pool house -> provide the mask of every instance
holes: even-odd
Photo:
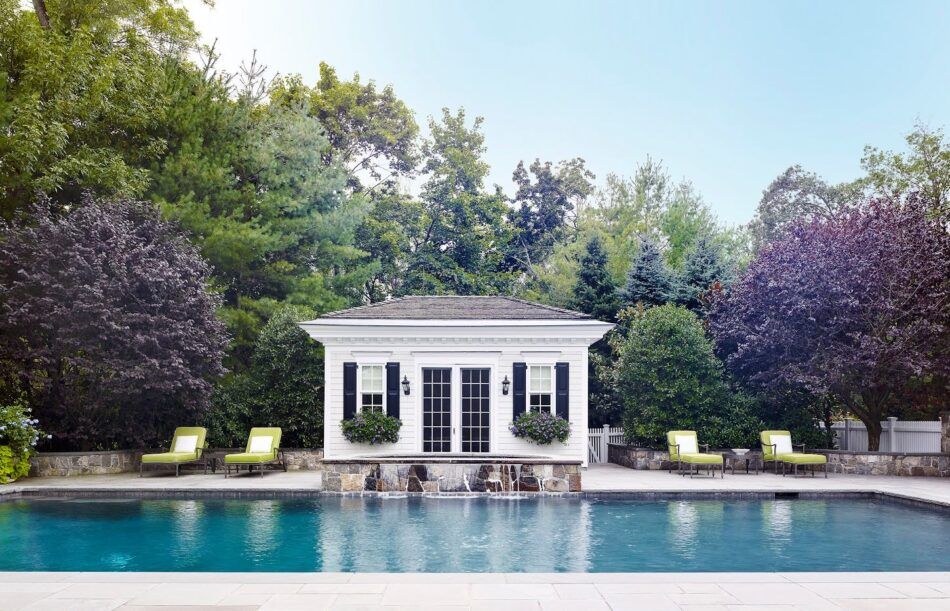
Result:
[[[588,348],[614,326],[581,313],[508,297],[466,296],[411,296],[335,312],[300,325],[325,347],[325,489],[435,491],[522,488],[564,490],[580,488],[580,468],[587,466]],[[397,442],[372,445],[347,441],[342,432],[342,422],[364,411],[377,411],[399,418],[402,423]],[[508,426],[525,411],[547,411],[568,420],[571,432],[567,441],[542,446],[514,436]]]

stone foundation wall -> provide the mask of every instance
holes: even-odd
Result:
[[[675,463],[670,462],[668,451],[632,447],[620,444],[609,444],[608,449],[608,462],[639,470],[668,470],[676,467]]]
[[[580,465],[570,464],[534,464],[512,465],[508,464],[406,463],[344,462],[324,462],[323,490],[333,492],[377,491],[382,492],[575,492],[581,491]]]
[[[67,476],[113,474],[138,471],[142,450],[116,450],[114,451],[88,452],[62,452],[40,453],[31,458],[31,467],[29,476],[34,477]]]
[[[913,454],[876,452],[820,451],[828,456],[828,472],[835,473],[867,475],[950,477],[950,456],[943,454]]]

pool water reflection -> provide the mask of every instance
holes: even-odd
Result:
[[[0,503],[0,570],[101,571],[370,571],[374,572],[725,571],[950,571],[950,513],[869,500],[748,500],[642,501],[536,498],[515,501],[484,498],[394,498],[330,496],[304,500],[20,500]]]

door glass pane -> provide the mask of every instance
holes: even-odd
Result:
[[[486,368],[477,369],[461,369],[461,415],[462,419],[461,428],[461,452],[490,452],[490,370]]]
[[[451,368],[423,368],[423,452],[451,452]]]

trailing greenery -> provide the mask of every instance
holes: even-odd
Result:
[[[527,439],[540,445],[548,445],[555,441],[566,442],[570,434],[570,423],[563,418],[548,412],[538,412],[532,411],[521,414],[513,423],[509,425],[509,429],[515,437]]]
[[[702,442],[717,447],[754,447],[761,424],[752,412],[753,401],[746,395],[731,388],[724,374],[723,366],[713,352],[713,346],[696,315],[681,306],[665,305],[633,312],[626,338],[620,347],[616,376],[625,409],[623,419],[624,433],[628,442],[649,447],[665,448],[667,432],[671,430],[695,430]]]
[[[50,438],[37,427],[39,421],[31,416],[31,410],[20,400],[0,407],[0,483],[10,483],[28,474],[30,466],[30,458],[35,454],[37,445],[41,438]]]
[[[360,412],[350,419],[341,420],[341,428],[344,438],[353,443],[362,443],[374,445],[386,443],[396,443],[399,438],[399,433],[402,423],[400,419],[392,417],[380,412],[371,411],[367,412]]]

